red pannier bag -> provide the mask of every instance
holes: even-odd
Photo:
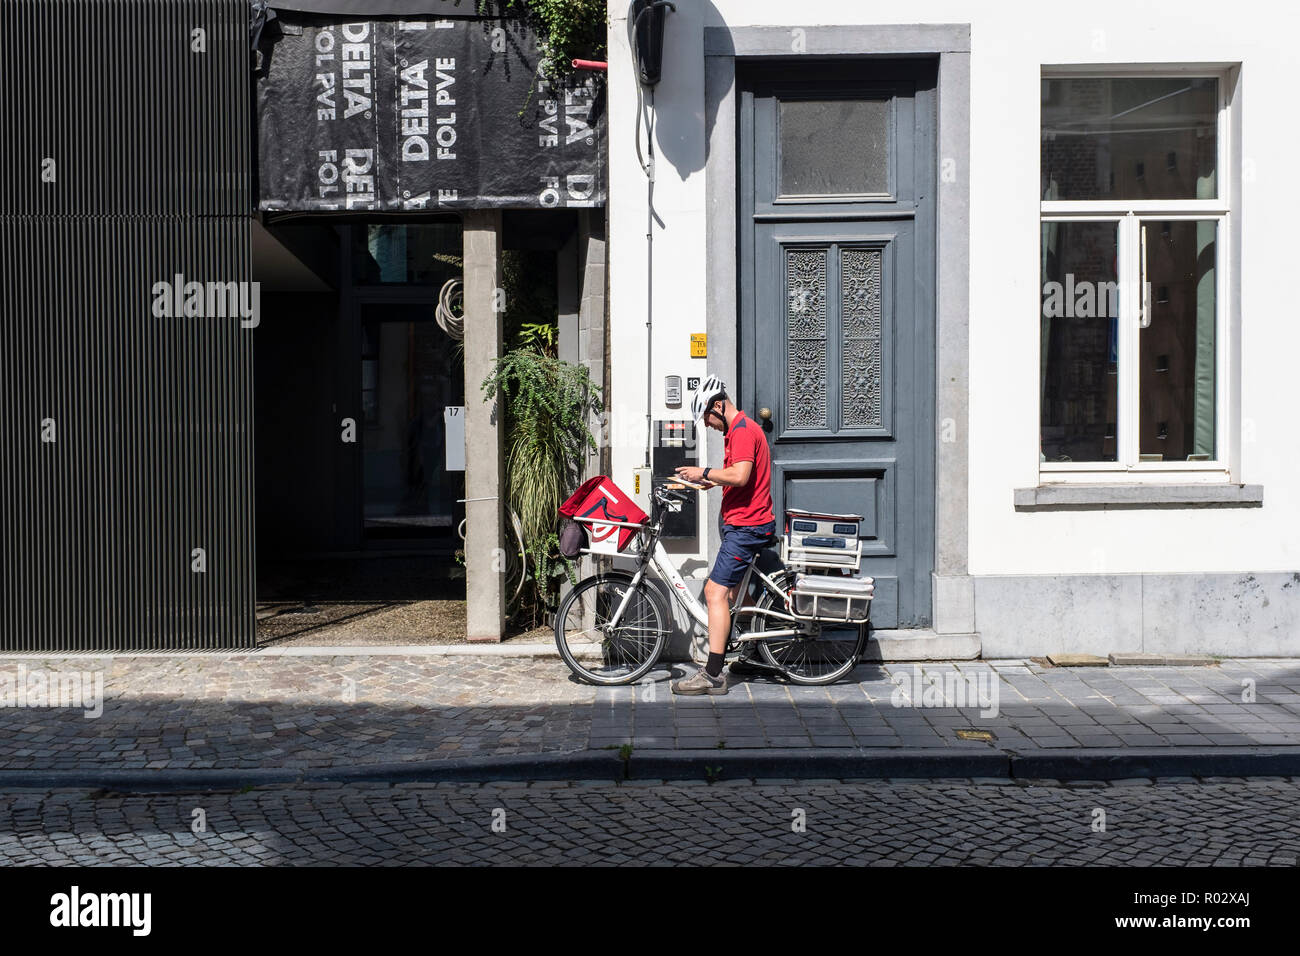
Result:
[[[594,519],[641,524],[648,517],[628,494],[622,491],[608,476],[600,475],[587,480],[559,508],[559,515],[571,519],[580,518],[589,520],[581,522],[588,533],[592,549],[612,552],[613,534],[617,531],[617,550],[624,550],[636,533],[636,528],[616,525],[606,525],[590,521]]]

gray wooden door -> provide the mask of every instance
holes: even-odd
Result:
[[[863,572],[877,580],[872,618],[877,627],[922,627],[931,624],[934,487],[934,71],[931,63],[895,60],[827,66],[794,61],[741,74],[739,121],[740,400],[750,415],[763,422],[773,451],[773,494],[779,522],[785,506],[862,514]]]

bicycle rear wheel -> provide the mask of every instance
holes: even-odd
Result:
[[[661,653],[668,634],[668,615],[659,596],[644,580],[632,589],[632,576],[615,573],[587,578],[571,591],[557,610],[554,627],[558,651],[575,676],[586,682],[601,685],[631,684],[652,669]],[[610,621],[626,597],[627,603],[617,627],[610,628]]]
[[[833,683],[850,673],[856,666],[865,648],[869,624],[828,626],[799,635],[759,642],[761,654],[766,663],[781,669],[789,680],[800,685],[823,685]],[[754,630],[775,629],[789,626],[789,622],[759,613],[754,614]],[[761,609],[777,607],[776,598],[768,591],[756,602]]]

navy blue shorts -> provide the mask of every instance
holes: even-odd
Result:
[[[721,544],[710,577],[715,583],[729,588],[740,583],[742,576],[752,557],[761,550],[775,529],[775,522],[770,522],[764,525],[752,526],[723,525],[721,529]]]

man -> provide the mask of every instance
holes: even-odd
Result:
[[[707,663],[693,677],[672,684],[673,693],[686,695],[727,694],[729,677],[722,673],[731,622],[730,610],[741,578],[752,557],[769,541],[775,530],[771,490],[770,452],[763,430],[731,402],[722,379],[709,374],[692,399],[692,414],[696,421],[725,434],[723,468],[678,467],[677,476],[709,488],[722,486],[721,516],[723,525],[720,547],[704,593],[709,619],[709,653]]]

